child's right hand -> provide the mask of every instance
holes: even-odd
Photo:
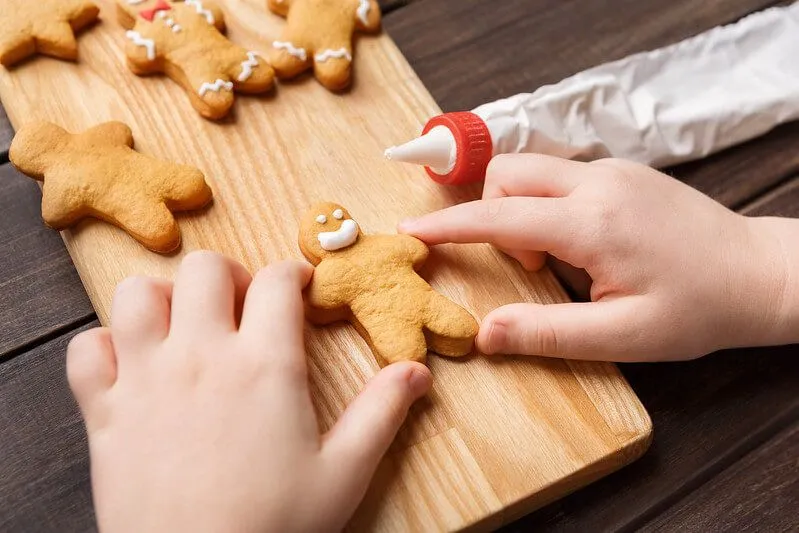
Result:
[[[788,273],[799,268],[798,221],[783,219],[754,219],[740,216],[688,186],[650,168],[617,159],[583,164],[537,154],[495,157],[489,168],[482,200],[456,206],[401,224],[399,229],[430,244],[487,242],[499,247],[533,271],[543,266],[546,252],[574,266],[585,269],[592,278],[591,302],[553,305],[515,304],[498,308],[485,318],[476,343],[484,353],[516,353],[620,361],[686,359],[729,347],[799,342],[798,289]]]

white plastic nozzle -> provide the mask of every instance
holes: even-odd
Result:
[[[456,143],[453,133],[446,126],[436,126],[426,134],[402,145],[389,148],[384,152],[384,156],[389,160],[427,166],[441,174],[447,174],[453,169],[456,161],[457,151]]]

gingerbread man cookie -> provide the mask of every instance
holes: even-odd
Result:
[[[280,78],[291,78],[313,67],[316,78],[329,90],[341,90],[349,86],[351,77],[352,49],[353,33],[357,30],[365,32],[377,32],[381,23],[381,13],[377,0],[268,0],[268,8],[277,14],[287,17],[287,26],[281,39],[274,41],[270,61]]]
[[[0,64],[9,67],[37,53],[68,60],[77,60],[78,50],[74,33],[88,26],[97,20],[100,9],[89,0],[0,0]]]
[[[423,242],[406,235],[362,235],[358,225],[344,208],[334,203],[322,203],[313,207],[301,221],[299,244],[303,254],[317,268],[306,292],[307,316],[311,322],[321,325],[342,320],[350,321],[369,344],[381,365],[407,360],[424,362],[428,350],[447,356],[462,356],[471,352],[479,326],[469,312],[433,290],[416,272],[428,257],[429,250]]]
[[[167,253],[177,248],[181,242],[179,228],[171,212],[198,209],[210,202],[212,194],[201,172],[196,168],[157,160],[134,152],[131,128],[117,121],[101,124],[80,134],[71,134],[54,124],[43,122],[25,125],[16,134],[9,152],[10,161],[23,173],[43,183],[42,215],[48,226],[59,230],[64,229],[89,216],[107,221],[123,229],[146,247],[156,252]]]
[[[129,67],[137,76],[163,72],[184,88],[194,108],[203,116],[210,119],[220,119],[226,115],[234,103],[234,91],[253,94],[267,92],[274,87],[274,71],[265,60],[256,53],[233,44],[221,33],[225,30],[224,16],[220,8],[208,0],[167,1],[163,0],[116,0],[120,22],[127,30],[126,56]]]

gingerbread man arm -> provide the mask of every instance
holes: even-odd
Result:
[[[356,28],[361,31],[371,33],[379,31],[381,24],[381,12],[379,4],[376,0],[358,0],[358,7],[356,11]]]
[[[214,2],[207,0],[185,0],[185,4],[193,9],[200,15],[205,17],[209,24],[213,24],[219,32],[225,33],[226,28],[226,24],[223,10]]]
[[[391,237],[392,243],[395,247],[395,252],[403,257],[407,257],[412,263],[414,270],[418,270],[422,266],[429,256],[429,248],[423,242],[416,238],[408,235],[400,234]]]
[[[18,29],[8,28],[2,33],[0,33],[0,64],[6,67],[9,67],[29,56],[33,55],[36,51],[35,43],[32,37]]]
[[[23,173],[37,180],[42,181],[46,172],[61,151],[69,142],[71,135],[64,129],[51,123],[43,122],[27,123],[17,131],[9,150],[9,158],[13,165]]]
[[[334,259],[325,259],[316,266],[312,279],[306,291],[306,303],[312,307],[325,310],[332,310],[346,306],[350,303],[346,295],[350,294],[351,280],[346,274],[349,270],[345,261]]]

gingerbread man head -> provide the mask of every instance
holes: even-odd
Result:
[[[352,219],[348,211],[343,207],[337,204],[329,202],[324,202],[315,205],[301,220],[299,236],[299,245],[304,254],[314,265],[318,265],[324,258],[340,250],[346,249],[356,244],[361,234],[360,229],[356,221]]]

